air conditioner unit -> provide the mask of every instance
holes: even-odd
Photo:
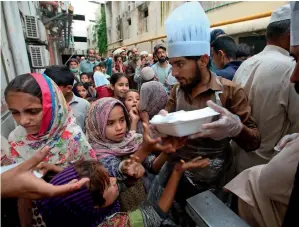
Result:
[[[48,54],[45,46],[29,45],[28,45],[30,57],[32,68],[44,68],[49,65],[47,54]]]
[[[38,29],[38,26],[37,17],[29,15],[25,15],[25,24],[26,34],[26,38],[31,39],[39,39],[40,37]]]

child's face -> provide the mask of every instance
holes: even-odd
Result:
[[[127,92],[125,101],[125,105],[128,111],[129,113],[133,107],[138,107],[139,103],[140,97],[138,93],[133,91],[128,91],[130,92]]]
[[[126,133],[127,127],[127,125],[124,113],[123,107],[119,106],[121,105],[116,105],[112,110],[109,115],[109,116],[105,130],[105,135],[107,139],[112,141],[115,142],[121,142],[124,138]]]
[[[101,72],[101,67],[97,66],[94,70],[94,72]]]
[[[103,198],[105,199],[105,205],[104,203],[103,207],[107,207],[113,204],[114,201],[118,198],[119,194],[119,192],[116,178],[112,177],[110,177],[110,184],[105,190],[103,194]]]
[[[112,87],[111,87],[114,92],[114,97],[118,98],[116,99],[123,98],[124,98],[126,94],[126,93],[129,89],[129,83],[127,78],[125,77],[121,77],[114,86],[112,84]]]
[[[120,57],[117,58],[117,63],[120,64],[122,64],[122,58]]]
[[[42,110],[43,108],[41,101],[39,98],[27,93],[19,92],[13,92],[9,91],[7,95],[6,99],[8,107],[11,112],[14,119],[17,123],[17,124],[22,126],[23,127],[24,127],[28,134],[36,134],[39,132],[41,123],[42,122],[43,114]]]
[[[81,78],[81,82],[84,83],[89,82],[89,79],[87,75],[82,75]]]
[[[83,87],[85,86],[77,86],[77,91],[80,96],[85,99],[86,97],[87,99],[88,91]]]
[[[105,67],[101,67],[101,72],[104,74],[106,74],[106,68]]]
[[[75,62],[71,62],[70,64],[70,68],[73,69],[77,69],[78,68],[78,64]]]

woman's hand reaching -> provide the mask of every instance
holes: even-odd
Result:
[[[87,183],[89,182],[89,178],[83,178],[80,180],[73,180],[69,183],[65,185],[54,186],[51,184],[47,183],[42,179],[37,178],[32,172],[33,169],[41,162],[42,162],[47,155],[50,149],[49,147],[45,147],[40,151],[36,153],[33,157],[25,161],[19,165],[14,168],[7,171],[1,175],[1,196],[8,197],[16,197],[30,199],[39,199],[47,197],[51,197],[67,195],[67,194],[79,189]]]

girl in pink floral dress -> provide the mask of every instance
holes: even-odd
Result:
[[[70,108],[67,104],[62,93],[57,85],[48,77],[40,74],[33,73],[31,74],[25,74],[18,76],[10,82],[5,90],[5,98],[14,119],[18,125],[10,134],[8,139],[10,146],[8,157],[15,162],[21,162],[29,159],[38,151],[47,145],[51,147],[49,154],[45,159],[44,162],[64,167],[71,162],[84,159],[95,159],[95,154],[81,129],[77,124],[74,116]],[[21,209],[31,207],[31,201],[27,200],[19,201],[19,208],[20,218],[23,225],[30,223],[32,219],[27,209]],[[37,221],[35,226],[41,226],[37,224],[43,224]]]
[[[58,86],[47,76],[39,74],[25,74],[17,77],[9,83],[5,91],[5,98],[11,113],[18,125],[15,130],[10,133],[8,140],[11,147],[8,155],[16,162],[20,162],[29,159],[38,151],[47,145],[51,147],[49,154],[44,161],[50,163],[61,166],[66,166],[69,162],[81,159],[94,159],[95,155],[84,134],[79,126],[77,125],[76,120],[70,108],[67,104]]]

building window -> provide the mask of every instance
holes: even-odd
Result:
[[[87,42],[87,37],[74,36],[74,42]]]
[[[76,20],[85,21],[85,15],[74,14],[73,16],[73,20]]]
[[[143,11],[144,17],[145,18],[149,17],[148,16],[148,8],[147,8]]]
[[[131,24],[131,18],[130,18],[127,20],[128,22],[129,27]]]

